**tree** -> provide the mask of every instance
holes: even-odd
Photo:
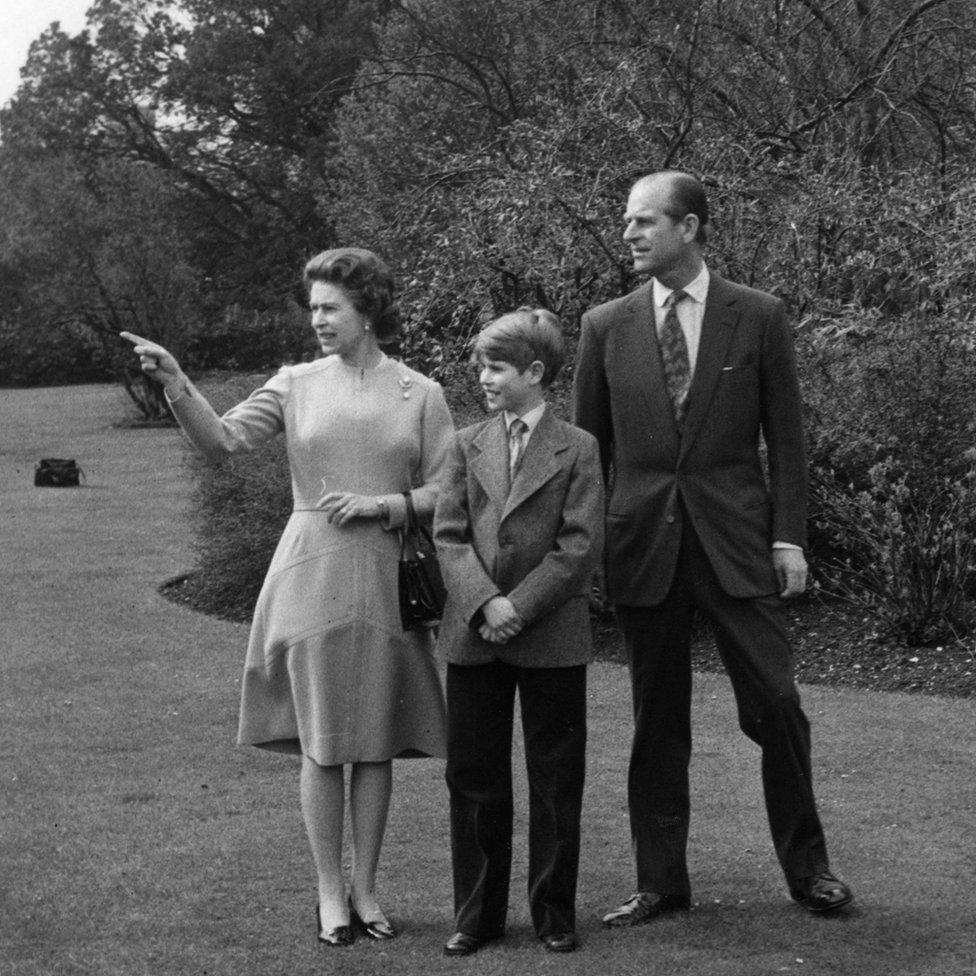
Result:
[[[976,495],[958,444],[974,441],[970,356],[976,330],[973,295],[974,72],[967,54],[976,39],[976,16],[970,4],[947,0],[846,0],[828,5],[814,0],[696,0],[692,3],[579,0],[572,3],[426,0],[403,5],[392,15],[339,118],[340,150],[325,205],[333,212],[342,237],[381,242],[404,276],[413,326],[407,345],[450,382],[466,371],[466,342],[480,321],[524,302],[552,307],[573,334],[582,310],[633,286],[620,236],[622,203],[632,179],[653,169],[686,168],[705,180],[715,216],[708,257],[711,268],[782,295],[796,313],[810,421],[816,528],[837,575],[916,640],[968,626],[975,584],[971,545]]]
[[[7,191],[21,203],[3,218],[20,239],[21,255],[42,253],[50,246],[41,229],[53,225],[47,197],[35,189],[57,169],[69,174],[66,208],[84,224],[98,205],[118,210],[119,221],[138,218],[137,192],[119,191],[120,173],[154,187],[154,212],[160,227],[179,238],[179,257],[172,274],[191,277],[192,326],[220,330],[230,310],[239,320],[252,322],[257,314],[267,330],[285,322],[290,335],[298,270],[309,253],[334,242],[328,211],[319,211],[313,188],[322,178],[332,136],[332,116],[373,36],[369,27],[383,0],[265,0],[243,6],[230,0],[97,0],[89,12],[88,29],[71,38],[53,26],[33,45],[18,94],[0,116],[0,162]],[[56,326],[43,307],[29,304],[59,290],[62,278],[49,264],[38,262],[26,284],[0,311],[11,335]],[[120,264],[113,274],[134,282],[144,275],[140,247],[117,247],[111,255]],[[133,304],[118,305],[111,281],[95,319],[138,317]],[[132,232],[101,227],[100,246]],[[85,282],[92,283],[91,263],[81,268]],[[98,265],[100,281],[112,276],[106,265]],[[205,341],[191,347],[206,359]]]
[[[214,302],[241,301],[250,306],[272,305],[292,288],[298,266],[309,251],[333,241],[330,223],[316,208],[313,187],[322,174],[331,134],[331,117],[371,39],[368,27],[378,5],[368,0],[269,0],[243,6],[230,0],[188,0],[178,5],[160,0],[98,0],[89,12],[89,29],[72,38],[52,28],[34,44],[19,92],[0,116],[4,153],[30,159],[65,154],[81,159],[108,158],[143,162],[160,171],[184,196],[193,219],[194,260],[209,281]]]
[[[832,225],[837,184],[856,196],[879,181],[899,183],[905,173],[922,174],[945,199],[960,166],[966,167],[974,144],[974,86],[966,49],[976,38],[976,18],[968,5],[949,0],[841,3],[824,10],[813,0],[789,5],[778,0],[698,0],[694,3],[577,0],[572,3],[430,0],[400,5],[391,16],[339,117],[335,178],[323,200],[345,238],[381,242],[406,273],[409,303],[426,336],[463,341],[475,316],[503,311],[522,301],[544,302],[574,323],[581,309],[631,286],[618,236],[620,203],[632,178],[654,168],[685,167],[705,178],[721,219],[712,260],[740,276],[789,292],[805,308],[828,291],[840,292],[828,265],[847,261],[844,233]],[[776,257],[795,250],[797,236],[819,235],[819,273],[800,279]],[[810,180],[827,192],[822,220],[804,187]],[[782,217],[797,215],[802,200],[805,225],[796,233]]]
[[[83,340],[92,362],[124,376],[127,391],[147,417],[169,416],[160,391],[132,367],[131,349],[117,337],[123,329],[151,335],[180,355],[200,326],[199,277],[187,260],[188,244],[179,224],[175,188],[152,169],[137,163],[101,160],[86,174],[70,158],[52,157],[23,169],[9,163],[0,169],[0,182],[10,203],[3,212],[0,263],[12,281],[20,316],[27,348]],[[56,353],[49,358],[55,369],[61,364]],[[47,382],[64,378],[48,374]]]

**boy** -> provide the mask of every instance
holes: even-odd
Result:
[[[548,951],[568,952],[576,950],[575,905],[586,738],[586,664],[593,658],[587,594],[602,553],[604,506],[599,453],[594,437],[556,418],[546,403],[546,391],[563,365],[564,349],[558,318],[547,310],[522,308],[491,323],[476,338],[473,357],[492,417],[459,431],[450,475],[441,490],[435,516],[435,538],[448,591],[438,644],[447,660],[448,750],[446,777],[449,786],[456,931],[443,948],[447,956],[465,956],[503,934],[508,903],[513,815],[511,756],[515,691],[519,694],[529,787],[529,902],[534,929]]]

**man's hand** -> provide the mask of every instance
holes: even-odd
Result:
[[[607,593],[604,568],[600,564],[594,572],[591,579],[590,588],[588,598],[591,609],[600,612],[606,611],[611,606],[606,594]]]
[[[479,627],[479,633],[483,639],[493,643],[505,643],[517,635],[525,627],[525,622],[520,616],[514,606],[508,598],[503,596],[496,596],[487,601],[481,609],[485,620]]]
[[[807,563],[802,549],[786,548],[773,548],[772,555],[774,570],[781,589],[780,596],[785,600],[802,594],[806,588],[807,574]]]

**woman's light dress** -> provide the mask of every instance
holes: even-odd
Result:
[[[294,508],[274,555],[256,605],[245,664],[238,742],[302,754],[323,765],[445,753],[445,718],[442,690],[430,633],[404,633],[399,618],[397,588],[398,534],[394,529],[403,523],[405,506],[401,493],[409,489],[419,516],[430,518],[453,437],[453,424],[440,385],[386,357],[373,369],[359,369],[331,356],[312,363],[285,367],[246,400],[219,418],[192,386],[171,405],[190,440],[211,458],[254,448],[281,432],[285,434],[293,488]],[[389,523],[358,518],[340,529],[314,506],[325,490],[386,497],[390,504]]]

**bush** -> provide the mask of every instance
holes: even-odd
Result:
[[[971,333],[968,323],[943,315],[913,315],[884,319],[853,309],[803,333],[799,347],[810,440],[811,494],[811,539],[816,583],[822,591],[870,609],[884,627],[916,643],[936,642],[971,632],[976,581],[976,495],[971,448],[975,443],[976,397],[969,368]],[[263,450],[216,465],[195,459],[192,463],[197,484],[198,554],[195,602],[204,609],[245,620],[250,614],[268,564],[291,507],[290,484],[283,442],[278,441]],[[485,416],[474,369],[459,355],[445,371],[451,378],[446,392],[458,427]],[[238,401],[261,380],[237,380],[208,388],[218,409]],[[552,392],[554,408],[565,416],[570,377],[564,376]],[[404,343],[416,349],[420,333],[415,331]]]
[[[197,521],[196,543],[197,563],[194,572],[194,604],[212,613],[240,621],[250,618],[267,569],[292,507],[291,488],[283,439],[279,438],[261,450],[216,463],[208,462],[196,455],[190,463],[196,480],[195,509]]]
[[[284,438],[277,438],[259,450],[214,463],[188,449],[188,465],[195,483],[193,508],[196,527],[196,563],[185,596],[199,610],[241,621],[250,619],[265,574],[292,507],[291,484]],[[263,376],[239,377],[223,380],[213,378],[199,384],[219,412],[240,401],[262,382]],[[447,390],[454,419],[458,426],[474,422],[485,414],[477,384],[459,383],[454,391]]]
[[[195,482],[194,509],[197,562],[185,596],[197,609],[236,620],[249,620],[268,566],[292,507],[291,486],[284,438],[278,438],[257,451],[212,463],[189,449],[188,464]],[[445,390],[457,427],[476,422],[485,416],[483,398],[469,366],[464,374],[458,374],[456,385]],[[218,412],[241,400],[261,382],[262,376],[221,381],[214,379],[200,384]],[[554,408],[565,416],[568,385],[564,378],[553,392]]]
[[[278,309],[261,312],[247,310],[235,305],[227,308],[220,319],[196,331],[189,341],[186,360],[188,367],[199,369],[221,369],[252,372],[271,369],[281,362],[297,362],[312,358],[314,354],[314,335],[308,324],[308,312],[289,298]]]
[[[872,610],[884,626],[915,643],[938,642],[970,632],[974,623],[973,600],[976,589],[976,488],[971,449],[975,442],[976,395],[971,379],[971,331],[968,324],[943,317],[917,314],[855,331],[852,322],[840,320],[811,337],[801,351],[811,446],[811,539],[820,585],[827,591]]]
[[[933,644],[961,638],[972,631],[974,620],[973,586],[976,579],[976,476],[972,473],[960,481],[942,477],[921,490],[911,488],[907,473],[889,458],[870,469],[868,488],[854,492],[849,485],[819,480],[816,493],[818,525],[833,545],[834,556],[825,562],[824,577],[828,590],[874,613],[883,630],[894,632],[916,644]]]
[[[82,330],[66,325],[53,326],[47,331],[38,328],[27,330],[16,328],[11,320],[0,319],[0,386],[36,386],[72,383],[102,382],[114,378],[110,367],[97,344]]]
[[[189,448],[187,461],[195,482],[194,505],[196,552],[197,559],[190,584],[190,601],[197,609],[236,620],[249,620],[267,568],[292,507],[291,486],[284,440],[277,438],[259,450],[217,462],[210,462]],[[240,401],[263,381],[263,375],[200,383],[218,413]]]

